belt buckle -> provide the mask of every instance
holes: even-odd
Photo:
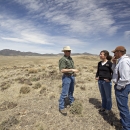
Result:
[[[65,73],[64,75],[68,76],[72,76],[72,74],[70,73]]]

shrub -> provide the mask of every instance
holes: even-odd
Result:
[[[30,80],[33,81],[39,81],[40,79],[40,77],[30,77]]]
[[[32,68],[27,70],[29,71],[27,72],[32,73],[37,73],[39,71],[35,68]]]
[[[86,89],[85,85],[84,85],[79,88],[82,90],[86,90]]]
[[[76,68],[79,70],[80,73],[82,70],[82,68],[80,67]]]
[[[62,88],[62,87],[61,83],[59,86],[58,84],[58,88]]]
[[[22,88],[21,86],[20,93],[25,94],[29,93],[30,91],[30,87],[26,86],[23,86]]]
[[[13,116],[14,117],[9,117],[9,119],[4,121],[0,124],[0,130],[9,130],[11,126],[15,125],[19,123],[19,121]]]
[[[87,66],[83,66],[82,68],[87,70],[89,68]]]
[[[83,107],[81,102],[77,101],[74,101],[74,102],[70,108],[70,113],[73,114],[82,114]]]
[[[42,66],[42,70],[45,70],[47,68],[44,66]]]
[[[35,89],[37,89],[41,87],[41,84],[40,83],[36,83],[35,86],[32,87]]]
[[[46,87],[42,87],[41,91],[40,89],[40,94],[42,94],[46,91]]]
[[[29,79],[25,79],[27,80],[24,80],[24,84],[31,85],[32,85],[31,81]]]
[[[88,81],[96,80],[95,79],[95,77],[91,75],[90,75],[83,80]]]
[[[0,105],[0,111],[4,111],[8,109],[12,109],[17,106],[17,103],[9,102],[10,101],[6,101],[1,104]]]
[[[24,84],[24,79],[25,81],[24,77],[19,77],[14,80],[17,81],[22,84]]]
[[[6,85],[2,85],[1,88],[2,91],[10,87],[12,85],[8,84],[4,84]]]
[[[38,68],[37,71],[40,72],[43,70],[40,68]]]
[[[79,79],[79,81],[78,79],[76,83],[79,84],[83,84],[87,82],[83,79]]]
[[[53,94],[50,95],[50,100],[54,99],[55,97],[55,95]]]
[[[44,130],[43,126],[39,126],[38,130]]]
[[[91,66],[89,66],[88,69],[88,71],[92,73],[93,71],[94,73],[94,68]]]
[[[81,85],[77,84],[76,83],[76,87],[79,87]]]

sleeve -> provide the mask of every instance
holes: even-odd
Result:
[[[113,65],[111,61],[110,64],[110,72],[112,76],[113,72],[112,65]]]
[[[96,77],[100,76],[99,75],[99,63],[100,63],[99,61],[97,68]]]
[[[66,63],[65,59],[60,59],[59,62],[59,68],[60,72],[61,70],[66,68]]]
[[[73,59],[72,58],[73,65],[73,69],[77,68],[75,67]]]
[[[110,74],[111,76],[109,80],[113,79],[112,78],[113,72],[112,67],[112,63],[111,61],[109,65],[111,66],[109,66]]]
[[[114,69],[116,66],[116,64],[112,63],[112,67],[111,68],[113,72],[114,70]]]
[[[125,61],[121,62],[121,63],[119,67],[120,68],[119,71],[119,79],[117,85],[122,88],[123,87],[125,87],[128,82],[129,80],[130,82],[130,64],[128,63],[126,62],[128,61]]]

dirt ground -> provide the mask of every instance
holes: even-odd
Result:
[[[111,113],[108,115],[104,115],[98,112],[98,111],[101,106],[101,99],[100,94],[98,88],[97,81],[95,81],[95,76],[97,64],[99,62],[99,58],[96,56],[80,56],[72,56],[74,60],[76,69],[79,69],[79,73],[76,76],[74,96],[78,105],[72,109],[71,107],[67,109],[67,116],[63,116],[58,110],[58,102],[61,90],[61,79],[62,75],[59,71],[58,66],[58,61],[62,56],[47,57],[21,56],[9,56],[11,57],[0,56],[0,130],[121,130],[121,126],[119,122],[119,112],[117,108],[114,92],[114,88],[112,88],[112,100],[113,104]],[[129,104],[130,107],[130,101]]]

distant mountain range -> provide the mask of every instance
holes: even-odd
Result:
[[[23,52],[14,50],[6,49],[2,49],[4,50],[0,50],[0,55],[7,56],[52,56],[55,54],[42,54],[31,52]]]
[[[6,49],[2,49],[4,50],[0,50],[0,55],[5,56],[54,56],[63,55],[63,53],[55,54],[42,54],[31,52],[23,52],[14,50]],[[94,55],[86,52],[85,52],[83,53],[72,53],[72,55]]]

